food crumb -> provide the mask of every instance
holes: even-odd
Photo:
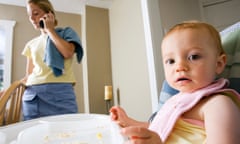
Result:
[[[101,133],[97,133],[97,137],[99,140],[102,139],[102,134]]]

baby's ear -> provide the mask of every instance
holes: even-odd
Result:
[[[227,58],[226,54],[223,54],[219,56],[217,61],[216,72],[217,74],[221,74],[222,73],[224,69],[226,64]]]

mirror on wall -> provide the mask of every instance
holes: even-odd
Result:
[[[166,31],[171,27],[177,23],[187,20],[191,20],[192,19],[204,21],[209,23],[213,25],[220,31],[228,26],[233,24],[240,20],[239,15],[240,1],[238,0],[186,0],[182,1],[174,0],[166,1],[168,0],[159,0],[160,4],[159,6],[160,8],[160,12],[164,31]]]
[[[203,16],[204,20],[213,25],[220,31],[233,24],[239,21],[240,20],[239,15],[240,1],[238,0],[200,0],[203,11]]]

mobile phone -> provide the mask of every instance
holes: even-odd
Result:
[[[40,20],[39,24],[40,28],[44,28],[44,24],[43,20]]]

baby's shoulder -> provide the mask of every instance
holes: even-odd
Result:
[[[204,98],[200,103],[201,107],[201,111],[204,113],[216,113],[214,112],[219,113],[221,111],[230,111],[228,112],[232,111],[232,109],[238,108],[238,106],[233,99],[229,96],[222,94],[215,94],[215,95],[208,97]]]
[[[235,105],[231,98],[225,95],[219,94],[213,94],[215,95],[204,97],[194,106],[194,107],[184,114],[185,119],[186,118],[190,118],[204,121],[204,117],[205,113],[209,113],[211,111],[218,111],[224,109],[229,105]]]

